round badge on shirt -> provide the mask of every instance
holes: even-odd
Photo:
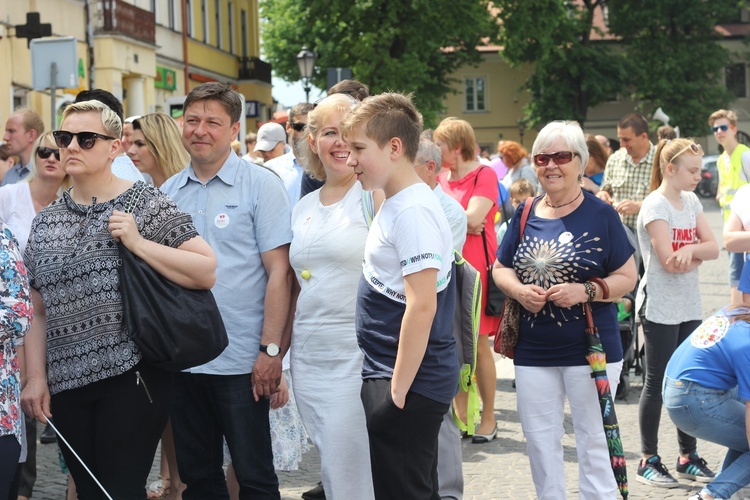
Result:
[[[221,213],[216,216],[216,217],[214,221],[215,226],[218,228],[222,229],[228,226],[230,221],[229,217],[226,213]]]

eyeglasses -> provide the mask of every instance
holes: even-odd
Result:
[[[693,154],[703,154],[702,148],[700,144],[690,143],[689,145],[682,149],[677,153],[670,159],[669,163],[673,163],[676,158],[680,155],[689,150],[691,150]]]
[[[724,124],[720,125],[711,127],[712,132],[715,133],[719,131],[721,131],[725,132],[729,129],[729,125],[727,124]]]
[[[534,161],[537,166],[545,167],[548,166],[550,159],[554,160],[555,164],[559,166],[571,162],[574,156],[579,156],[579,154],[574,152],[568,151],[561,151],[557,152],[542,154],[538,154],[534,156]]]
[[[302,132],[307,124],[300,122],[293,122],[289,124],[293,130],[297,132]]]
[[[44,147],[37,147],[36,153],[39,157],[43,159],[48,159],[53,153],[58,162],[60,159],[60,154],[59,149],[56,149]]]
[[[428,159],[427,161],[425,161],[418,163],[412,166],[415,168],[426,164],[430,162],[429,161]]]
[[[112,140],[116,138],[92,132],[86,132],[88,131],[73,133],[68,131],[60,130],[58,131],[53,131],[53,136],[58,147],[63,148],[68,148],[72,141],[73,137],[77,137],[78,144],[82,149],[87,150],[93,148],[97,139]]]

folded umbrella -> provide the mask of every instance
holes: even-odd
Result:
[[[628,493],[627,470],[618,422],[606,370],[606,355],[603,349],[598,330],[594,324],[592,310],[589,303],[585,303],[584,308],[586,323],[585,333],[588,350],[586,358],[591,368],[598,395],[599,401],[612,469],[621,494],[623,499],[627,499]]]

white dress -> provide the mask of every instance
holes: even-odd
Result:
[[[322,481],[328,499],[374,499],[369,453],[369,444],[364,412],[360,396],[363,355],[357,343],[355,331],[355,306],[368,228],[362,208],[362,187],[357,181],[341,201],[329,206],[322,205],[319,198],[320,190],[310,193],[295,206],[292,218],[293,237],[290,249],[290,261],[301,289],[297,302],[293,326],[291,350],[291,368],[297,405],[307,432],[320,453]],[[301,278],[302,270],[310,272],[309,279]]]

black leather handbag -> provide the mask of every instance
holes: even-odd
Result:
[[[170,371],[179,371],[204,364],[218,357],[228,345],[228,336],[212,291],[187,289],[165,278],[140,258],[130,252],[124,245],[119,244],[121,264],[118,270],[124,317],[128,335],[138,347],[145,361],[159,368]],[[127,213],[132,213],[146,185],[135,186],[125,209]]]

